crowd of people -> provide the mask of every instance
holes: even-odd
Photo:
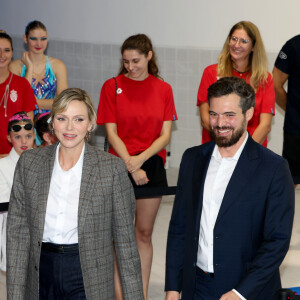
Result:
[[[166,148],[170,141],[173,121],[177,120],[172,88],[160,75],[156,54],[150,38],[145,33],[129,36],[121,45],[121,63],[118,75],[108,80],[102,85],[97,113],[88,92],[77,88],[68,88],[66,67],[61,60],[46,55],[48,36],[45,25],[39,21],[32,21],[25,28],[24,41],[28,49],[23,54],[21,59],[12,61],[13,45],[11,37],[4,31],[0,31],[0,158],[0,202],[9,202],[9,213],[0,213],[0,269],[7,274],[7,299],[148,299],[148,289],[153,255],[152,232],[162,195],[135,198],[134,192],[143,188],[164,188],[168,186],[165,168]],[[297,102],[289,92],[298,85],[292,80],[297,60],[294,56],[300,39],[287,42],[277,58],[272,76],[268,71],[267,55],[257,26],[245,20],[234,25],[230,30],[216,64],[209,66],[204,70],[199,87],[197,104],[200,110],[203,145],[188,150],[183,156],[168,237],[166,269],[166,299],[173,300],[193,300],[267,299],[276,299],[276,292],[280,285],[278,268],[288,250],[291,234],[294,206],[293,184],[299,183],[300,162],[294,144],[299,138],[297,126],[293,126],[299,113]],[[291,166],[292,176],[285,160],[266,149],[267,139],[275,112],[275,99],[282,108],[287,110],[283,154]],[[97,125],[104,125],[110,147],[108,153],[88,144],[89,138]],[[285,92],[283,85],[288,79],[289,93]]]

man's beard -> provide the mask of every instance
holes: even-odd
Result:
[[[217,146],[222,147],[229,147],[235,145],[240,139],[244,133],[246,129],[246,121],[245,119],[241,127],[236,129],[234,132],[233,127],[225,126],[221,127],[215,126],[217,127],[212,128],[211,134]],[[232,133],[231,137],[229,138],[225,136],[218,136],[215,132],[215,130],[228,130],[226,129],[233,130]]]

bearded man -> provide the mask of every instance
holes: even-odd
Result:
[[[221,79],[209,87],[208,94],[210,124],[214,141],[187,150],[183,156],[179,172],[178,185],[168,235],[166,266],[166,300],[178,300],[182,292],[181,300],[229,300],[242,299],[253,300],[262,299],[275,300],[277,290],[281,287],[279,267],[288,250],[291,236],[294,212],[294,193],[292,177],[286,160],[255,142],[246,131],[247,124],[253,115],[255,100],[255,93],[252,87],[243,80],[235,77]]]

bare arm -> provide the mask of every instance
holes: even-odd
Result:
[[[287,96],[287,94],[284,88],[284,85],[287,80],[289,76],[289,75],[285,73],[278,69],[279,68],[274,67],[273,70],[273,80],[275,92],[275,96],[276,102],[284,111],[286,110]]]
[[[149,181],[145,171],[140,168],[144,162],[154,155],[159,152],[169,143],[171,134],[172,121],[164,121],[160,135],[151,145],[151,146],[144,151],[138,155],[134,156],[130,156],[124,143],[118,135],[117,130],[117,124],[113,123],[106,123],[105,126],[109,142],[119,156],[123,159],[127,166],[127,170],[131,173],[134,180],[137,185],[141,185],[145,184]]]
[[[199,107],[200,113],[201,122],[201,126],[207,130],[209,133],[211,130],[209,123],[209,106],[207,102],[202,102]]]
[[[35,112],[31,111],[27,113],[28,117],[32,120],[33,123],[34,119],[34,113]]]
[[[57,79],[57,88],[56,93],[57,95],[61,93],[64,90],[68,88],[67,75],[67,70],[65,65],[61,60],[57,59],[53,59],[53,62],[51,62],[53,66],[53,70]]]
[[[125,161],[125,163],[129,160],[130,156],[124,143],[118,135],[117,128],[117,124],[115,123],[105,123],[105,127],[107,135],[108,140],[110,144],[119,156],[121,158]]]
[[[258,126],[255,130],[252,136],[252,137],[257,143],[262,144],[265,140],[266,139],[268,134],[271,130],[271,124],[273,115],[270,113],[261,113],[260,116],[260,121]]]
[[[140,168],[144,162],[154,155],[162,150],[169,143],[171,134],[172,121],[164,121],[163,124],[160,136],[152,143],[150,147],[138,155],[134,156],[130,156],[124,143],[118,135],[117,130],[117,125],[114,123],[106,123],[105,126],[107,132],[108,140],[111,145],[119,156],[124,160],[127,166],[129,172],[133,172]]]
[[[123,159],[125,163],[129,161],[130,157],[130,156],[124,143],[118,135],[117,130],[117,124],[115,123],[105,123],[105,127],[107,134],[108,140],[110,144],[114,149],[119,156],[119,157]],[[136,171],[131,173],[133,179],[137,185],[141,185],[146,184],[149,180],[147,176],[145,171],[141,169],[137,169]]]
[[[21,75],[22,65],[22,61],[20,60],[16,60],[12,61],[9,65],[9,71],[16,75],[20,76]]]
[[[55,75],[57,80],[57,86],[56,95],[60,94],[62,91],[68,88],[67,77],[67,71],[65,65],[62,61],[57,59],[51,58],[51,64]],[[40,109],[52,110],[53,100],[55,99],[37,99],[37,102]]]
[[[168,145],[170,141],[171,133],[172,121],[164,121],[160,135],[151,145],[151,146],[144,151],[138,155],[134,156],[131,156],[129,161],[126,162],[127,168],[129,172],[134,172],[141,167],[143,163],[149,159],[151,157],[159,152],[163,149]]]

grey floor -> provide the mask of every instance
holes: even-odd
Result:
[[[154,255],[149,290],[149,300],[160,300],[164,299],[164,287],[165,265],[165,254],[167,234],[168,226],[172,210],[174,196],[168,196],[163,198],[157,217],[153,234]],[[300,186],[296,190],[296,210],[294,222],[293,233],[290,249],[280,269],[281,273],[283,287],[293,287],[300,286]],[[169,168],[167,172],[168,174],[169,185],[176,185],[178,169]],[[0,300],[6,300],[5,294],[5,288],[4,273],[0,272]]]

